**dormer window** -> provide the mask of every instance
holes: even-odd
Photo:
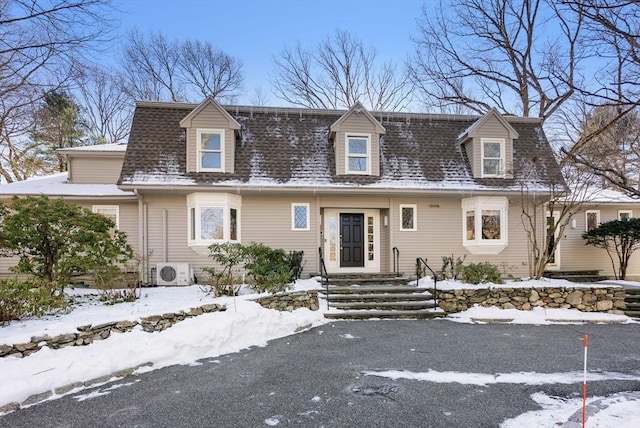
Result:
[[[199,165],[199,171],[212,172],[224,172],[224,130],[208,129],[198,129],[197,132],[198,155]]]
[[[347,174],[369,174],[371,169],[370,165],[371,161],[371,139],[370,135],[348,135],[346,137],[346,156]]]
[[[482,162],[482,177],[503,177],[505,172],[505,139],[493,139],[481,138]]]

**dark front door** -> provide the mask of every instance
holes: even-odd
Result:
[[[340,267],[364,267],[364,214],[352,214],[340,213],[341,256]]]

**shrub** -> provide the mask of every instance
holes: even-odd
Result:
[[[0,281],[0,321],[3,322],[20,319],[27,316],[41,316],[46,314],[55,310],[66,309],[67,305],[64,294],[57,290],[52,291],[44,284],[39,280],[35,278],[21,279],[16,278]]]
[[[284,250],[271,248],[260,243],[252,243],[246,247],[247,251],[247,263],[245,266],[254,282],[250,287],[259,292],[277,292],[286,290],[294,275],[294,268],[291,267],[291,261]]]
[[[462,268],[462,278],[464,282],[474,284],[485,283],[489,282],[497,284],[503,283],[499,267],[487,262],[482,262],[480,263],[474,263],[467,265]]]
[[[456,257],[454,261],[454,255],[442,257],[442,266],[440,270],[440,275],[441,279],[458,279],[461,274],[463,268],[463,264],[466,258],[466,254],[462,258]]]
[[[222,268],[218,270],[214,267],[202,269],[208,275],[211,282],[211,286],[216,296],[226,295],[231,296],[235,294],[234,279],[236,275],[236,270],[238,266],[244,266],[247,260],[247,248],[241,244],[237,243],[217,243],[209,246],[210,257]]]

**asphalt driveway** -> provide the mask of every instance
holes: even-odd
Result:
[[[583,362],[582,335],[590,335],[588,367],[590,371],[604,371],[640,375],[640,324],[620,325],[566,325],[544,326],[491,324],[487,325],[460,324],[445,320],[422,321],[361,321],[332,323],[292,336],[270,342],[268,346],[200,361],[197,366],[174,366],[127,378],[98,388],[92,388],[0,417],[0,427],[254,427],[267,426],[290,427],[496,427],[503,421],[539,407],[530,397],[535,392],[570,398],[580,397],[581,384],[549,384],[534,386],[518,383],[499,383],[482,386],[452,382],[440,383],[365,375],[366,371],[401,370],[413,372],[453,372],[461,378],[477,373],[489,374],[530,372],[557,373],[581,371]],[[589,383],[589,395],[604,395],[621,391],[640,391],[640,381],[603,380]]]

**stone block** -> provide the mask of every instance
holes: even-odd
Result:
[[[55,393],[61,395],[65,394],[77,388],[80,388],[84,385],[80,382],[76,382],[54,389]]]
[[[24,406],[35,404],[39,402],[43,401],[49,398],[53,395],[52,391],[47,391],[42,393],[32,395],[25,400],[25,401],[21,403],[23,407]]]
[[[0,413],[6,413],[16,411],[20,409],[20,404],[15,402],[11,402],[6,404],[2,406],[0,406]]]
[[[584,294],[582,291],[581,291],[575,290],[577,291],[573,291],[567,295],[565,299],[567,303],[573,306],[576,306],[582,303],[582,298]]]
[[[506,303],[502,306],[504,310],[505,309],[516,309],[516,308],[512,303],[508,302]]]
[[[603,301],[598,301],[596,304],[596,310],[600,312],[607,311],[613,309],[613,302],[610,300],[601,300]]]
[[[539,300],[540,300],[540,296],[537,290],[533,289],[532,289],[529,296],[529,302],[535,302]]]
[[[0,346],[0,357],[10,354],[14,350],[13,346],[3,344],[1,345]]]

